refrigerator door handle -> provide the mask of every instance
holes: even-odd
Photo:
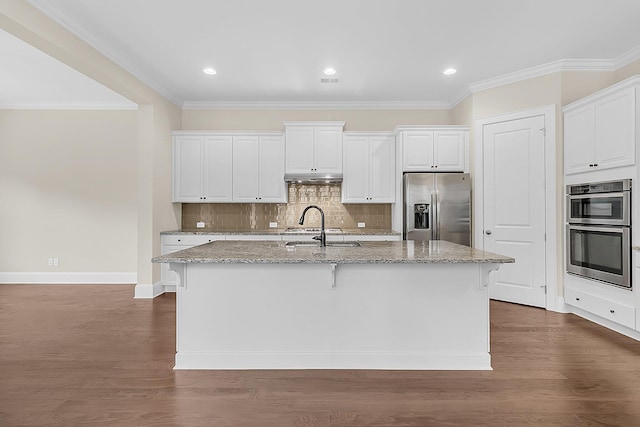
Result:
[[[430,211],[431,219],[431,225],[432,231],[431,235],[433,240],[439,240],[439,227],[438,208],[439,210],[438,203],[438,199],[437,192],[434,191],[431,195],[431,207]]]

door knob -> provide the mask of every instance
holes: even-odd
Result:
[[[490,235],[492,234],[491,230],[485,230],[485,234]]]

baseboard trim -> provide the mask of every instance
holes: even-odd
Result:
[[[569,312],[592,322],[609,329],[619,333],[635,340],[640,341],[640,332],[636,331],[632,329],[596,315],[579,308],[567,305],[567,307],[570,311]]]
[[[371,369],[394,370],[492,370],[490,353],[464,354],[442,354],[399,352],[370,352],[338,353],[312,352],[308,353],[294,352],[178,352],[175,357],[175,370],[205,369],[226,370],[267,369]]]
[[[29,273],[25,272],[0,272],[0,284],[134,284],[137,280],[137,273],[133,272],[33,272]]]
[[[136,284],[135,289],[134,295],[134,299],[152,299],[162,294],[166,291],[164,286],[161,282],[157,282],[153,284]]]

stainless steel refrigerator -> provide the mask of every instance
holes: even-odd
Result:
[[[464,245],[470,246],[471,242],[471,188],[469,174],[463,173],[405,173],[403,177],[403,199],[404,207],[403,240],[445,240]]]

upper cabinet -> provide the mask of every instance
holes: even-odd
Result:
[[[175,131],[173,139],[173,202],[212,203],[246,202],[257,203],[286,203],[287,199],[286,185],[284,181],[284,140],[282,132],[209,132]]]
[[[455,127],[455,129],[435,128],[426,126],[416,127],[406,127],[400,126],[397,128],[398,134],[398,141],[402,146],[402,162],[403,172],[463,172],[467,170],[468,158],[468,129]]]
[[[280,135],[271,136],[265,135],[249,135],[245,136],[234,136],[233,143],[233,202],[270,203],[286,203],[286,185],[284,181],[284,138]]]
[[[172,202],[210,203],[217,202],[232,202],[232,137],[227,135],[173,135],[173,181]]]
[[[395,174],[395,139],[389,133],[371,132],[345,132],[344,137],[343,161],[344,167],[344,178],[342,186],[342,203],[395,203]]]
[[[564,116],[564,143],[565,175],[626,166],[635,165],[636,125],[636,99],[640,78],[634,77],[568,105],[563,108]]]
[[[285,128],[286,162],[286,174],[337,174],[342,173],[342,138],[344,122],[284,122]]]

